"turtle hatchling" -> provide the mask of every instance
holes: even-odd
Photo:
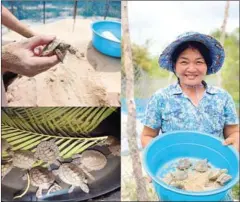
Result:
[[[16,167],[24,169],[28,169],[32,168],[33,164],[36,162],[36,158],[35,158],[33,153],[29,151],[25,150],[17,150],[19,151],[14,151],[14,153],[12,157],[12,164],[15,168]]]
[[[70,44],[66,43],[65,42],[58,39],[56,39],[54,40],[46,46],[44,48],[41,54],[41,56],[47,56],[53,53],[56,54],[60,61],[63,62],[65,56],[67,51],[69,51],[72,55],[73,53],[76,57],[80,58],[77,53],[78,53],[78,50],[71,46]],[[81,55],[82,58],[84,56],[82,52]]]
[[[72,185],[71,186],[68,192],[69,193],[73,192],[74,188],[76,187],[80,187],[85,193],[89,193],[89,188],[87,184],[88,182],[84,172],[83,171],[83,170],[76,165],[72,163],[64,163],[60,165],[60,166],[57,170],[53,170],[53,172],[56,176],[57,174],[61,180],[66,183],[70,185]]]
[[[83,152],[82,151],[81,155],[77,155],[80,157],[78,158],[73,159],[72,163],[78,165],[85,173],[86,174],[92,179],[94,179],[94,177],[88,172],[100,170],[104,168],[106,166],[107,162],[107,158],[101,152],[94,150],[87,150]]]
[[[184,180],[188,178],[188,173],[185,171],[177,171],[179,170],[176,171],[171,173],[172,176],[174,180],[180,181]]]
[[[60,156],[58,155],[60,155],[58,147],[53,139],[49,141],[43,141],[37,146],[35,154],[35,158],[36,158],[43,161],[44,162],[48,163],[49,169],[50,171],[50,164],[54,164],[58,166],[60,166],[59,160],[60,161],[62,160]]]
[[[177,166],[178,169],[183,170],[190,168],[192,164],[190,160],[188,159],[180,159]]]
[[[221,185],[223,186],[223,185],[232,179],[233,178],[229,175],[225,173],[222,173],[217,179],[216,181]]]
[[[193,168],[194,169],[199,172],[205,172],[209,169],[210,165],[208,163],[207,159],[202,159],[204,160],[198,160],[195,164]]]
[[[3,178],[10,172],[13,167],[16,167],[22,169],[28,169],[32,168],[32,167],[36,161],[36,160],[33,153],[29,151],[25,150],[19,150],[12,152],[12,157],[10,161],[7,164],[3,165],[2,166],[3,171],[2,178]]]
[[[211,170],[210,171],[208,177],[209,180],[216,180],[221,174],[226,173],[229,171],[226,169],[213,169]]]
[[[40,198],[44,195],[42,193],[43,189],[49,189],[52,184],[54,183],[55,179],[55,177],[52,172],[47,170],[46,168],[40,167],[35,167],[31,169],[30,168],[29,174],[30,178],[30,182],[32,186],[38,187],[36,194],[37,199],[38,198]],[[26,175],[24,175],[23,179],[26,180]]]

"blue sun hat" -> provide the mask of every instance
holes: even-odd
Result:
[[[223,64],[225,56],[225,53],[223,48],[219,41],[218,41],[214,38],[208,35],[203,34],[196,32],[187,32],[177,37],[177,39],[168,46],[165,49],[162,53],[159,58],[159,64],[161,68],[166,69],[169,71],[174,72],[174,65],[172,61],[172,55],[178,46],[184,42],[190,41],[194,41],[199,42],[206,46],[209,50],[210,51],[210,55],[212,62],[212,64],[209,68],[208,66],[207,75],[212,74],[213,74],[219,71]]]

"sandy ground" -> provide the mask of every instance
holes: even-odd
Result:
[[[119,106],[120,104],[121,75],[120,70],[121,68],[120,59],[109,57],[98,52],[91,44],[92,34],[90,27],[92,20],[90,19],[77,19],[75,25],[74,32],[72,31],[73,27],[73,19],[66,19],[55,22],[31,27],[36,32],[47,35],[54,35],[76,47],[80,52],[84,53],[84,57],[79,59],[73,55],[68,53],[65,58],[63,65],[62,62],[49,70],[34,77],[30,78],[23,76],[15,79],[7,88],[7,96],[8,106],[97,106],[102,105]],[[14,40],[20,41],[23,37],[13,32],[10,32],[3,35],[3,41]]]

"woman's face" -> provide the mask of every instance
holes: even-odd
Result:
[[[182,52],[177,59],[175,68],[176,74],[179,78],[180,79],[180,83],[193,86],[194,85],[200,85],[205,76],[207,72],[207,66],[203,57],[200,52],[196,49],[192,48],[188,48]]]

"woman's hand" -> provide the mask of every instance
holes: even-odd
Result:
[[[42,46],[46,45],[55,39],[55,37],[51,36],[35,36],[33,37],[20,42],[17,42],[5,45],[2,50],[2,70],[3,72],[8,71],[30,77],[34,76],[47,70],[55,65],[59,62],[58,57],[55,55],[44,57],[39,57],[42,47]]]
[[[239,132],[238,134],[236,133],[235,133],[231,135],[227,138],[225,140],[223,144],[226,145],[233,145],[231,146],[235,147],[236,150],[239,151]]]
[[[225,125],[224,131],[225,141],[222,143],[225,145],[232,145],[239,153],[239,125],[227,125],[226,127]]]

